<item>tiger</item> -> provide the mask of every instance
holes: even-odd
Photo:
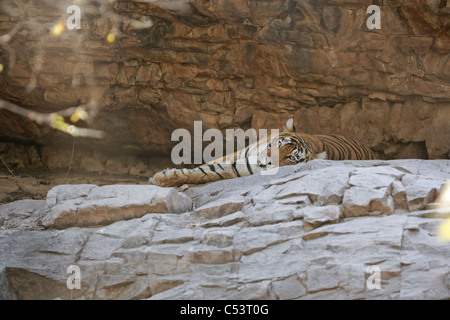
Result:
[[[370,149],[351,138],[333,134],[321,135],[297,134],[294,123],[294,118],[289,118],[281,134],[275,135],[268,135],[240,150],[209,162],[192,169],[168,169],[158,172],[148,179],[148,184],[164,187],[174,187],[186,184],[200,184],[251,175],[282,166],[304,163],[317,159],[340,160],[372,160],[376,159],[374,152]]]

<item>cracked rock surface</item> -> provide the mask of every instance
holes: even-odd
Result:
[[[114,185],[100,187],[93,185],[70,185],[58,186],[49,191],[46,200],[23,200],[0,206],[0,298],[13,299],[137,299],[441,299],[450,299],[450,244],[438,240],[436,230],[448,215],[449,209],[434,207],[445,183],[450,180],[450,160],[334,161],[317,160],[303,165],[280,168],[276,174],[269,176],[257,175],[184,188],[184,193],[176,189],[151,186]],[[81,289],[69,290],[66,285],[69,265],[79,266],[81,275]],[[381,278],[379,290],[370,286],[373,265],[379,269]]]

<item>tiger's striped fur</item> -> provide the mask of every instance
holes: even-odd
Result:
[[[185,184],[198,184],[251,175],[262,171],[281,166],[307,162],[314,159],[345,160],[370,160],[375,159],[374,153],[369,149],[353,139],[337,135],[319,135],[295,134],[294,118],[290,118],[281,134],[274,136],[265,137],[241,150],[192,169],[169,169],[156,173],[147,183],[167,187]]]

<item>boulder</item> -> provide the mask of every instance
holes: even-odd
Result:
[[[124,185],[120,186],[114,185],[97,187],[96,185],[61,185],[51,189],[47,195],[47,203],[42,221],[45,227],[50,228],[87,227],[109,224],[115,221],[124,220],[141,217],[146,214],[154,212],[161,213],[179,213],[189,211],[192,205],[190,199],[172,188],[158,188],[154,186],[136,185]]]

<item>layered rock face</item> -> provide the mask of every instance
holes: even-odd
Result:
[[[0,298],[15,299],[147,299],[448,299],[450,295],[449,271],[450,255],[449,245],[437,237],[438,229],[448,215],[450,207],[435,207],[444,185],[450,178],[449,160],[346,161],[342,162],[316,160],[303,165],[284,167],[272,176],[258,175],[216,182],[203,186],[191,187],[184,191],[153,186],[129,186],[61,185],[50,190],[46,200],[22,200],[0,206]],[[69,288],[67,283],[72,284],[73,267],[79,270],[79,289]]]
[[[450,80],[450,2],[443,0],[419,1],[402,1],[330,0],[224,1],[177,0],[173,1],[129,1],[89,2],[81,5],[80,29],[68,30],[56,35],[49,32],[60,20],[64,26],[70,15],[65,11],[72,1],[40,1],[39,5],[29,0],[19,7],[15,2],[3,2],[0,7],[1,54],[0,97],[33,110],[52,112],[83,104],[94,110],[87,125],[106,131],[106,138],[96,141],[75,138],[77,154],[72,164],[83,167],[80,160],[87,155],[104,166],[112,154],[169,155],[173,144],[170,140],[172,131],[177,128],[193,129],[193,120],[203,120],[203,128],[279,128],[289,116],[295,115],[298,131],[308,133],[335,133],[353,137],[373,148],[380,158],[449,158]],[[0,109],[0,135],[5,142],[0,149],[8,163],[23,166],[48,164],[52,167],[64,166],[70,159],[73,138]],[[365,12],[370,4],[379,4],[381,29],[369,29],[366,24],[371,14]]]

